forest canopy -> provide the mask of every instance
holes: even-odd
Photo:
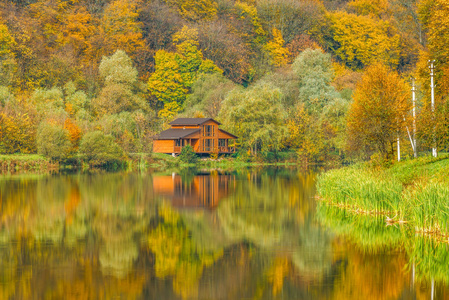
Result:
[[[0,153],[41,153],[53,159],[62,160],[78,155],[80,143],[86,134],[100,132],[126,154],[138,152],[151,152],[152,136],[164,129],[176,117],[212,117],[223,123],[225,128],[239,136],[238,155],[267,158],[282,152],[290,152],[294,158],[318,162],[330,159],[344,160],[353,157],[366,158],[379,151],[386,157],[391,157],[392,151],[380,150],[371,139],[363,139],[363,147],[352,147],[372,120],[363,121],[355,115],[362,96],[372,97],[373,87],[362,79],[376,66],[401,81],[416,78],[418,93],[418,134],[421,150],[427,150],[434,141],[432,128],[436,128],[438,148],[448,149],[448,106],[449,66],[446,46],[449,41],[448,2],[444,0],[369,1],[363,0],[340,1],[320,0],[200,0],[99,1],[89,0],[2,0],[0,4]],[[399,109],[394,102],[390,108],[404,115],[394,129],[404,144],[408,143],[407,128],[411,128],[411,92]],[[428,60],[436,60],[436,117],[431,112]],[[55,149],[44,143],[46,134],[51,134]],[[403,151],[412,152],[409,143]],[[348,109],[353,117],[347,119]],[[372,110],[382,109],[376,104]]]

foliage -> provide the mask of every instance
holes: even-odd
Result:
[[[330,28],[330,42],[328,46],[333,53],[340,59],[349,66],[355,69],[369,66],[378,61],[395,68],[399,63],[399,35],[395,34],[391,24],[387,21],[377,20],[370,17],[353,15],[345,12],[337,12],[327,15],[332,24]]]
[[[112,136],[103,134],[101,131],[94,131],[85,134],[81,140],[79,148],[79,152],[81,160],[95,167],[103,167],[107,166],[111,167],[115,165],[121,165],[124,158],[124,154],[122,149],[115,142]]]
[[[253,154],[257,154],[257,150],[266,151],[276,151],[280,149],[281,145],[281,141],[286,132],[286,128],[284,122],[285,113],[281,104],[281,94],[279,89],[265,85],[259,85],[246,90],[236,89],[227,96],[223,103],[223,107],[221,111],[220,118],[228,128],[238,136],[243,146],[251,149]]]
[[[448,149],[448,95],[449,85],[447,0],[368,1],[364,0],[338,1],[252,0],[245,1],[217,0],[112,1],[20,0],[9,0],[0,7],[0,107],[10,107],[2,112],[2,151],[36,152],[35,143],[38,123],[46,121],[71,131],[72,146],[75,150],[82,133],[98,130],[113,134],[115,140],[127,151],[147,151],[151,145],[151,136],[163,129],[173,118],[198,116],[228,119],[225,102],[231,90],[239,85],[252,91],[262,85],[279,90],[281,106],[277,125],[272,126],[283,130],[269,129],[254,141],[242,141],[244,148],[251,147],[253,152],[275,153],[280,150],[295,151],[306,161],[322,161],[330,159],[345,159],[354,148],[344,149],[346,108],[357,83],[367,68],[379,61],[406,76],[415,68],[422,106],[418,118],[418,140],[423,149],[433,145],[433,129],[435,124],[437,149]],[[436,59],[436,117],[432,114],[429,103],[428,59]],[[29,108],[11,109],[10,101],[28,102]],[[132,119],[139,119],[139,134]],[[112,129],[113,120],[118,121],[117,130]],[[279,139],[270,137],[263,141],[263,136],[283,136]],[[25,138],[27,146],[18,146]],[[249,135],[256,135],[256,129]]]
[[[112,51],[115,51],[121,49],[130,54],[133,55],[145,48],[144,42],[142,38],[142,33],[140,28],[140,24],[137,19],[138,15],[135,2],[129,0],[123,1],[120,0],[112,2],[105,8],[101,22],[102,23],[102,27],[107,37],[105,42]]]
[[[322,198],[332,204],[342,206],[349,209],[374,210],[389,211],[391,215],[397,214],[401,220],[405,220],[412,224],[418,232],[432,232],[440,234],[447,234],[448,214],[449,214],[446,202],[449,192],[449,185],[445,175],[449,168],[449,157],[445,156],[440,158],[426,157],[398,163],[389,168],[373,168],[366,164],[353,166],[327,172],[319,177],[317,189]]]
[[[105,81],[105,85],[101,91],[99,96],[93,103],[95,109],[98,115],[101,116],[109,114],[115,114],[124,111],[133,111],[139,109],[145,111],[149,111],[148,105],[142,97],[137,92],[137,71],[132,65],[132,60],[128,57],[124,51],[118,50],[110,57],[103,57],[102,61],[99,68],[100,74]]]
[[[151,119],[143,111],[136,111],[132,112],[122,112],[118,114],[108,115],[101,118],[97,123],[98,127],[100,127],[105,134],[113,136],[115,140],[120,146],[124,150],[129,153],[142,152],[147,152],[150,145],[150,140],[151,129],[149,126]]]
[[[36,142],[37,148],[38,153],[47,157],[53,160],[61,161],[67,157],[72,146],[70,139],[69,132],[63,128],[55,124],[53,124],[43,121],[39,126],[37,132]]]
[[[279,29],[286,42],[289,43],[299,35],[310,32],[313,29],[320,24],[324,17],[325,10],[322,4],[312,1],[279,0],[278,1],[264,0],[256,1],[258,15],[259,15],[263,23],[267,25],[272,31],[275,28]]]
[[[173,42],[177,49],[177,53],[171,53],[161,50],[156,53],[156,67],[155,71],[148,80],[148,89],[151,95],[159,101],[164,102],[164,109],[168,111],[162,114],[169,116],[173,113],[177,113],[176,107],[182,107],[185,99],[190,90],[192,85],[200,74],[219,73],[222,71],[212,63],[209,59],[204,60],[202,52],[197,48],[198,44],[198,30],[185,26],[173,36]]]
[[[401,78],[382,64],[377,64],[368,68],[357,87],[353,95],[354,101],[349,109],[347,122],[350,147],[356,150],[375,150],[381,153],[386,158],[391,157],[393,153],[392,145],[400,134],[404,131],[406,123],[405,119],[410,108],[410,104],[408,101],[408,88]],[[369,149],[361,149],[366,146]]]
[[[319,110],[329,101],[339,97],[339,94],[336,92],[334,87],[330,85],[334,75],[330,55],[325,53],[319,49],[307,49],[295,58],[292,69],[298,77],[299,81],[299,85],[298,98],[305,102],[309,110]]]
[[[27,103],[13,99],[13,100],[6,103],[5,107],[0,108],[0,153],[4,154],[23,153],[35,153],[36,149],[36,143],[37,119],[36,112],[32,106]]]
[[[277,67],[283,66],[287,64],[290,54],[287,48],[284,48],[284,40],[280,31],[275,28],[273,28],[272,35],[273,35],[273,39],[266,44],[265,47],[266,51],[268,52],[271,57],[271,64]]]
[[[13,51],[16,43],[14,38],[9,31],[7,26],[1,22],[1,18],[0,21],[0,80],[0,85],[5,86],[11,86],[16,69],[16,64],[15,56]]]
[[[179,158],[180,162],[188,164],[195,164],[198,160],[198,158],[192,147],[193,146],[187,145],[183,147],[179,156]]]
[[[216,118],[221,109],[221,105],[226,96],[236,85],[220,74],[216,73],[214,74],[205,74],[198,77],[198,78],[192,86],[192,93],[187,98],[185,104],[185,114],[190,117],[194,117],[194,115],[200,113],[206,116]]]
[[[201,0],[197,1],[193,0],[169,0],[166,2],[176,7],[183,18],[191,21],[208,20],[213,19],[217,13],[217,9],[218,5],[216,1],[212,0]]]

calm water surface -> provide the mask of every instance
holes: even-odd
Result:
[[[432,299],[448,299],[449,259],[447,245],[414,235],[408,227],[386,227],[383,219],[348,215],[343,211],[327,207],[314,199],[316,174],[311,171],[284,169],[257,169],[224,173],[185,171],[179,174],[159,174],[117,173],[62,175],[25,175],[0,177],[0,299]]]

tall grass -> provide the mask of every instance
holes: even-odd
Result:
[[[398,180],[388,177],[383,171],[364,168],[347,167],[340,169],[330,171],[319,176],[317,188],[319,195],[326,200],[333,203],[352,207],[370,211],[383,212],[397,212],[400,208],[399,204],[401,199],[402,185]]]
[[[427,183],[420,182],[412,189],[408,188],[404,194],[403,206],[409,217],[417,228],[417,230],[430,233],[434,232],[438,232],[442,234],[448,234],[449,216],[449,185],[447,181],[433,180]]]
[[[390,212],[412,223],[419,232],[443,234],[449,234],[449,180],[447,176],[449,172],[449,156],[444,155],[438,158],[432,158],[426,157],[394,164],[393,166],[387,169],[378,169],[372,168],[367,165],[358,165],[330,171],[319,176],[317,186],[318,194],[325,200],[333,204],[346,206],[371,211]]]

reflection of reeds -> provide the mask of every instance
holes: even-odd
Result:
[[[427,281],[432,278],[437,282],[441,282],[445,284],[449,284],[449,268],[447,267],[449,264],[449,256],[448,245],[437,241],[437,240],[426,237],[418,237],[408,240],[406,249],[409,256],[409,270],[414,266],[415,270],[415,280],[420,281]]]
[[[317,208],[317,220],[323,225],[332,229],[337,235],[343,235],[365,252],[375,253],[387,249],[394,249],[403,245],[404,238],[407,234],[407,227],[398,226],[396,227],[385,227],[385,217],[379,215],[375,216],[369,215],[356,215],[348,212],[337,207],[330,206],[322,202]]]

